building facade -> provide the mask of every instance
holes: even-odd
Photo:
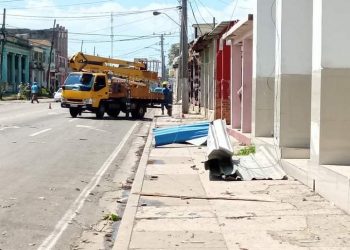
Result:
[[[46,40],[34,39],[28,39],[32,47],[31,53],[30,70],[30,78],[31,82],[35,81],[45,88],[50,89],[48,82],[55,82],[55,49],[51,50],[51,45],[50,41]],[[50,70],[48,69],[50,64]],[[49,55],[51,51],[51,56]],[[46,79],[50,79],[49,81]]]
[[[230,22],[221,22],[212,30],[196,38],[190,46],[189,81],[191,93],[190,94],[194,103],[200,105],[202,112],[207,115],[209,119],[225,119],[228,124],[231,124],[230,99],[230,81],[231,77],[230,70],[231,47],[222,39],[223,35],[231,26],[235,24],[235,20]],[[198,33],[198,27],[196,26],[195,33]]]
[[[29,82],[29,71],[30,59],[31,47],[27,40],[16,37],[6,37],[6,39],[3,43],[3,49],[1,71],[1,81],[5,86],[6,91],[17,92],[19,84],[22,83]]]
[[[24,38],[29,39],[41,40],[52,41],[53,37],[53,48],[55,52],[54,58],[54,63],[55,67],[53,71],[52,68],[50,74],[54,76],[54,80],[51,75],[48,86],[52,86],[56,89],[63,84],[68,72],[68,30],[64,27],[57,24],[55,28],[45,29],[41,30],[19,29],[8,29],[7,31],[12,34],[15,34]]]

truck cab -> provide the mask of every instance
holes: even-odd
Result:
[[[64,108],[69,108],[71,116],[75,117],[79,114],[84,110],[88,110],[98,114],[99,111],[102,112],[100,105],[102,100],[108,99],[109,86],[108,88],[108,80],[106,74],[100,73],[74,72],[69,74],[63,86],[62,100],[61,105]]]

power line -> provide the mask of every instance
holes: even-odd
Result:
[[[6,9],[15,10],[24,10],[35,9],[52,8],[68,7],[72,6],[76,6],[92,4],[100,3],[111,2],[111,0],[105,0],[101,1],[87,2],[71,4],[55,5],[48,6],[30,7],[12,7]],[[8,1],[11,2],[13,1]]]
[[[75,35],[92,36],[103,36],[110,37],[110,35],[108,34],[97,34],[87,33],[73,32],[69,32],[69,35]],[[127,37],[134,38],[145,37],[150,36],[148,37],[153,37],[158,36],[153,34],[146,35],[142,35],[138,36],[134,35],[116,35],[116,34],[113,36],[118,37]],[[173,36],[173,34],[179,33],[177,32],[173,32],[175,33],[165,34],[163,35],[166,36]]]
[[[159,43],[157,42],[155,43],[153,43],[149,45],[142,48],[140,48],[136,50],[126,53],[119,55],[118,56],[118,57],[122,57],[128,55],[133,54],[142,50],[150,48],[154,45],[156,45]]]
[[[205,24],[209,25],[206,21],[202,15],[200,11],[196,0],[194,0],[194,2],[198,11],[199,14],[202,19],[203,20]]]
[[[72,16],[48,16],[30,15],[12,14],[8,14],[8,16],[16,17],[31,18],[50,19],[74,19],[89,18],[93,18],[110,17],[110,12],[97,12],[100,13],[106,13],[104,14],[96,15],[92,15]],[[142,10],[138,11],[118,12],[114,12],[113,15],[116,16],[139,14],[150,12],[158,11],[162,11],[174,9],[176,9],[179,7],[170,7],[168,8],[154,9]],[[94,13],[89,13],[92,14]]]
[[[192,7],[191,1],[189,1],[190,7],[194,18],[197,25],[199,29],[201,34],[203,34],[200,27],[198,23],[195,15]]]
[[[210,15],[214,18],[214,16],[209,10],[207,7],[207,6],[204,5],[201,1],[202,0],[195,0],[197,1],[202,5],[209,14]]]

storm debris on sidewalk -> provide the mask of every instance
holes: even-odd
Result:
[[[207,143],[207,159],[208,159],[205,163],[205,169],[209,171],[209,176],[210,180],[222,179],[225,180],[241,180],[241,176],[238,173],[232,158],[233,154],[233,149],[228,135],[226,129],[226,124],[224,120],[215,120],[209,125],[209,129]]]
[[[240,181],[241,180],[247,181],[252,180],[283,180],[287,179],[287,175],[280,167],[279,162],[275,162],[273,159],[269,159],[268,154],[262,149],[257,152],[253,146],[249,147],[247,151],[247,155],[241,156],[239,157],[233,156],[234,152],[228,135],[226,129],[225,121],[221,120],[215,120],[209,127],[207,145],[208,149],[207,154],[208,159],[205,163],[205,169],[210,171],[209,176],[210,180],[218,180],[216,179]]]
[[[153,129],[153,133],[155,140],[155,147],[174,143],[184,143],[188,142],[198,146],[204,144],[206,140],[208,134],[209,122],[205,121],[207,122],[202,122],[190,124],[161,128],[157,128]]]

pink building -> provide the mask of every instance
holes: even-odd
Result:
[[[222,39],[230,44],[230,64],[230,68],[225,67],[225,69],[230,75],[231,82],[230,93],[231,98],[230,101],[230,115],[231,119],[229,132],[233,137],[246,144],[251,144],[249,133],[250,134],[252,130],[252,65],[253,23],[253,15],[250,14],[246,19],[240,21],[228,30],[222,37]]]

